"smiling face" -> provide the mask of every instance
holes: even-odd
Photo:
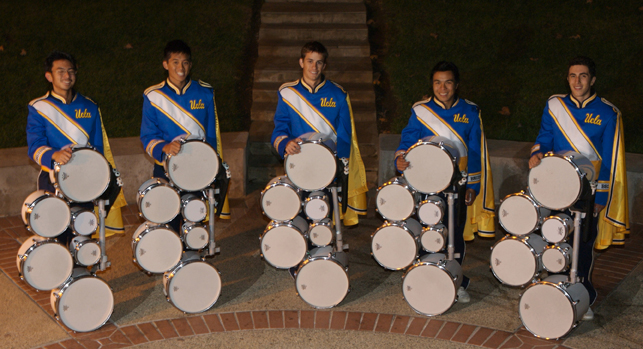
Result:
[[[314,87],[320,83],[322,78],[323,71],[326,66],[323,55],[317,52],[308,52],[304,58],[300,58],[299,62],[301,67],[303,70],[303,79],[309,86]]]
[[[596,78],[591,76],[590,72],[588,67],[584,65],[572,65],[569,69],[567,78],[571,91],[573,97],[580,102],[582,102],[590,97],[591,92],[591,88],[595,82]]]
[[[432,80],[433,80],[433,90],[435,98],[444,104],[447,109],[451,107],[454,101],[455,95],[458,85],[455,80],[453,72],[449,71],[438,71],[434,73]]]
[[[169,58],[163,61],[163,66],[168,72],[169,79],[171,83],[180,88],[183,88],[187,82],[190,71],[192,65],[190,56],[183,53],[171,53]]]
[[[54,61],[50,72],[46,72],[45,75],[46,79],[53,85],[53,91],[59,95],[67,98],[71,92],[75,83],[77,72],[72,63],[65,59]]]

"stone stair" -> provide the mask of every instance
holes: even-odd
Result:
[[[373,78],[366,20],[366,9],[362,0],[267,0],[262,7],[258,44],[258,57],[254,70],[253,100],[248,152],[248,192],[264,187],[271,178],[284,173],[283,163],[273,150],[269,140],[274,126],[272,120],[276,109],[279,87],[284,83],[301,78],[301,69],[298,63],[301,48],[306,41],[315,40],[322,42],[330,52],[325,73],[326,77],[342,85],[349,94],[353,110],[355,125],[361,153],[366,169],[369,188],[377,183],[378,156],[377,152],[378,134],[376,120],[375,95],[372,84]]]

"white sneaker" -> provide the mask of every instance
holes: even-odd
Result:
[[[591,308],[588,308],[587,312],[584,314],[582,320],[585,321],[590,321],[594,319],[594,314]]]
[[[457,301],[460,303],[469,303],[471,299],[469,294],[468,293],[463,287],[459,287],[459,288],[457,291],[457,297],[458,295]]]

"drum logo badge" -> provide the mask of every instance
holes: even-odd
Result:
[[[316,238],[318,238],[318,234],[317,233],[313,233],[313,237]]]
[[[97,255],[97,251],[95,250],[91,252],[92,257],[93,256],[96,256]]]
[[[308,285],[302,284],[301,286],[302,290],[306,290],[307,286]]]
[[[178,168],[178,166],[175,162],[172,166],[172,168],[173,172],[177,170]]]
[[[409,285],[407,285],[407,291],[410,291],[408,292],[412,291],[412,287]]]
[[[68,177],[69,179],[69,175],[65,172],[63,172],[62,177],[62,179],[63,181],[67,179]]]
[[[34,216],[34,220],[38,220],[40,218],[39,214],[35,214]]]
[[[92,227],[94,226],[95,222],[93,219],[89,221],[89,226]]]
[[[31,272],[33,269],[33,267],[32,266],[28,266],[27,268],[27,272]]]
[[[291,162],[290,164],[289,162],[289,165],[290,169],[294,169],[295,168],[295,164]]]
[[[140,255],[143,256],[146,252],[147,251],[141,248],[140,251]]]
[[[179,287],[175,286],[173,288],[174,293],[175,291],[176,293],[179,289]]]
[[[525,303],[524,308],[526,310],[530,309],[530,308],[529,304]]]
[[[564,230],[563,232],[563,227],[559,227],[558,230],[559,235],[562,236],[563,236]]]
[[[507,216],[508,214],[508,212],[507,211],[503,209],[502,212],[502,216],[503,218]]]
[[[378,243],[376,243],[376,250],[380,250],[381,249],[381,245]]]
[[[494,261],[495,265],[498,266],[502,263],[501,262],[497,257]]]
[[[266,201],[266,206],[270,206],[271,205],[271,201],[269,200]]]
[[[532,182],[533,182],[534,185],[537,185],[539,182],[537,178],[535,177],[534,177]]]
[[[267,251],[270,249],[270,246],[266,244],[264,246],[264,250]]]
[[[384,205],[386,202],[387,201],[383,198],[381,198],[380,201],[380,205]]]
[[[145,203],[145,207],[148,208],[151,206],[151,202],[147,201]]]
[[[63,311],[65,311],[66,312],[69,308],[69,306],[65,305],[63,307]]]

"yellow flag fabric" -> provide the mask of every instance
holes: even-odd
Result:
[[[349,161],[348,190],[348,209],[342,218],[345,226],[357,225],[359,220],[358,215],[367,215],[367,202],[366,193],[368,190],[366,179],[365,168],[361,156],[358,145],[351,103],[348,94],[346,98],[350,113],[352,130],[351,139],[351,149]]]
[[[218,115],[216,105],[216,103],[214,103],[214,109],[216,125],[217,152],[218,152],[220,156],[223,162],[223,152],[222,143],[219,124]],[[227,193],[225,193],[225,197],[220,217],[223,219],[231,219],[229,204]],[[212,100],[214,101],[214,96]]]

